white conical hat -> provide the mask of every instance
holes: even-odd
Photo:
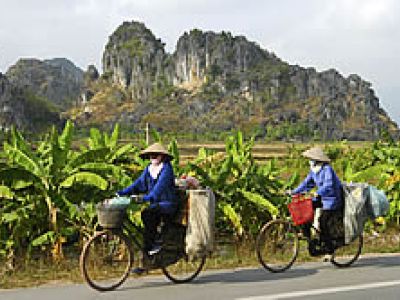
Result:
[[[322,162],[326,162],[329,163],[330,161],[329,157],[326,155],[320,147],[313,147],[303,152],[302,155],[307,158],[318,161]]]
[[[173,159],[173,157],[163,145],[159,143],[154,143],[142,151],[141,150],[140,157],[143,158],[149,158],[147,157],[151,154],[163,154],[167,156],[171,159]]]

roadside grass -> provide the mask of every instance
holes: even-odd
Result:
[[[39,286],[45,284],[80,282],[82,282],[81,276],[79,270],[79,260],[69,258],[57,263],[53,262],[50,259],[42,258],[35,260],[30,260],[23,263],[17,263],[13,271],[7,271],[3,270],[0,280],[0,288],[8,289]]]
[[[0,269],[0,289],[8,289],[28,287],[34,287],[46,284],[57,284],[82,283],[83,280],[79,270],[79,253],[71,254],[62,261],[57,263],[52,262],[47,258],[32,259],[28,261],[19,260],[16,264],[14,271],[5,271]],[[230,269],[248,267],[261,267],[256,256],[254,243],[249,241],[238,246],[233,243],[226,243],[216,245],[216,250],[211,256],[207,258],[205,269]],[[400,235],[398,229],[394,228],[390,228],[384,233],[365,234],[362,255],[375,254],[396,253],[400,253]],[[306,242],[301,241],[299,255],[294,265],[312,261],[321,261],[322,257],[311,257],[308,255]],[[159,270],[150,272],[150,274],[162,274]],[[4,262],[0,262],[0,266],[5,266]]]

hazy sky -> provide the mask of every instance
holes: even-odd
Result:
[[[393,0],[206,0],[0,0],[0,72],[4,72],[21,57],[35,57],[40,59],[59,57],[66,57],[85,70],[88,64],[95,64],[101,71],[101,56],[109,35],[124,21],[136,20],[143,22],[155,35],[166,43],[167,51],[172,52],[178,38],[183,32],[195,28],[214,31],[230,31],[234,35],[244,35],[250,40],[257,42],[261,47],[273,52],[282,59],[292,64],[298,64],[305,67],[315,67],[319,72],[333,67],[345,76],[356,73],[371,83],[383,106],[394,120],[400,123],[400,102],[397,96],[400,92],[400,1]]]

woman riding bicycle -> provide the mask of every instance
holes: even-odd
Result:
[[[172,166],[170,162],[174,157],[160,144],[156,143],[143,150],[140,154],[141,158],[150,159],[150,163],[145,169],[137,180],[133,184],[122,190],[116,193],[120,196],[139,193],[146,193],[143,198],[143,201],[150,202],[150,206],[144,209],[141,214],[142,220],[144,224],[144,246],[143,251],[146,251],[150,256],[156,253],[161,249],[161,245],[156,243],[157,227],[160,223],[162,218],[164,220],[172,219],[177,209],[175,186],[175,178]],[[146,270],[139,268],[134,273],[141,273]]]
[[[343,221],[343,203],[342,184],[333,169],[329,164],[330,160],[320,147],[314,147],[302,153],[302,155],[310,160],[310,171],[305,179],[292,193],[293,194],[308,192],[315,187],[317,188],[313,202],[313,208],[323,208],[319,219],[320,229],[320,241],[315,240],[310,242],[309,247],[310,255],[332,254],[335,249],[343,245],[344,236]],[[306,237],[310,240],[311,234],[311,224],[304,224],[303,231]]]

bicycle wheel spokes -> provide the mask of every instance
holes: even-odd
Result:
[[[361,234],[359,237],[358,237],[353,241],[349,244],[341,247],[335,250],[335,251],[331,258],[331,263],[338,267],[347,267],[349,266],[356,261],[361,253],[362,248],[363,244],[363,238]]]
[[[105,291],[114,289],[124,282],[128,276],[133,260],[133,256],[130,250],[129,245],[125,237],[121,234],[110,231],[106,231],[96,234],[85,246],[81,255],[81,271],[85,279],[90,286],[101,291]]]
[[[257,238],[256,250],[259,262],[267,269],[272,272],[282,272],[289,268],[294,262],[298,253],[298,240],[297,233],[292,224],[284,220],[275,220],[266,224],[261,230]]]
[[[199,274],[205,264],[206,256],[192,257],[184,253],[181,258],[174,263],[167,266],[162,269],[164,275],[174,283],[184,283],[188,282],[192,280]]]

